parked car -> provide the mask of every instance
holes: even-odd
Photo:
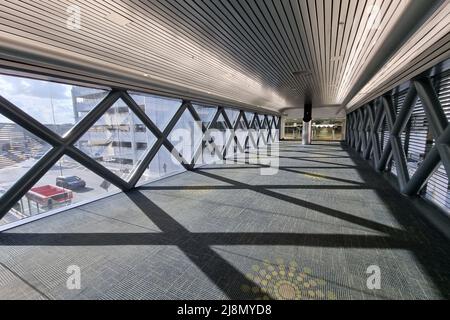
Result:
[[[65,188],[71,190],[73,190],[82,189],[86,187],[86,182],[79,177],[77,176],[61,176],[56,178],[56,185],[59,187]]]

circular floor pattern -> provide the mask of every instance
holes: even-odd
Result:
[[[253,265],[252,272],[246,273],[246,278],[255,283],[258,286],[251,287],[247,285],[242,285],[241,290],[245,293],[250,293],[254,295],[256,300],[268,300],[271,298],[279,300],[335,300],[336,296],[332,291],[326,290],[327,284],[325,280],[315,277],[311,269],[305,267],[301,268],[296,261],[285,262],[283,259],[279,258],[273,262],[266,260],[261,264]]]

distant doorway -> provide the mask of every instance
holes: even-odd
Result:
[[[344,137],[343,138],[343,134],[344,120],[315,120],[313,123],[313,141],[342,141]]]

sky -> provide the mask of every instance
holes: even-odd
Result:
[[[0,75],[0,95],[14,104],[22,110],[39,121],[44,124],[74,124],[74,116],[71,90],[72,86],[45,81],[22,78],[3,75]],[[0,114],[0,123],[12,122]]]

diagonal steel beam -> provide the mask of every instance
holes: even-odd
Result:
[[[348,146],[351,146],[352,144],[352,124],[353,126],[352,118],[352,114],[348,114],[347,117],[347,132],[346,137]]]
[[[193,170],[198,159],[198,158],[197,154],[200,149],[200,155],[202,151],[203,153],[203,145],[202,145],[205,140],[206,135],[210,127],[213,122],[211,122],[206,128],[203,123],[203,122],[195,109],[192,105],[192,103],[188,103],[188,109],[195,121],[201,123],[202,134],[203,134],[201,145],[199,146],[195,152],[190,165],[191,170]],[[212,146],[214,151],[220,159],[221,155],[218,149],[216,143],[212,142],[208,145]],[[221,114],[219,113],[218,117]]]
[[[379,131],[381,128],[384,121],[385,116],[384,107],[376,102],[374,104],[375,109],[377,106],[378,108],[377,116],[375,120],[373,133],[372,136],[372,146],[375,163],[375,167],[377,167],[381,157],[381,146],[379,136]]]
[[[188,163],[177,150],[178,154],[173,154],[172,152],[176,150],[172,144],[168,139],[168,137],[180,119],[187,108],[188,102],[184,101],[170,121],[166,128],[164,132],[156,131],[156,136],[157,140],[153,146],[145,156],[138,167],[134,171],[129,181],[130,185],[134,186],[138,183],[140,179],[151,163],[154,158],[157,154],[162,146],[166,147],[183,166],[186,170],[190,170],[190,167]]]
[[[405,194],[411,196],[417,195],[420,191],[425,185],[429,179],[439,167],[441,163],[441,160],[439,152],[436,147],[433,147],[428,154],[425,159],[407,184],[401,192]]]
[[[15,184],[6,191],[1,198],[0,205],[0,220],[8,213],[10,209],[14,207],[18,201],[20,201],[35,184],[39,182],[42,177],[53,167],[64,154],[64,147],[60,146],[52,149],[41,158],[33,167],[17,180]]]
[[[361,132],[361,144],[359,152],[362,153],[365,149],[367,145],[367,136],[369,121],[369,116],[367,106],[365,106],[367,107],[362,109],[363,119],[362,127]]]
[[[257,132],[255,131],[259,130],[259,127],[258,123],[259,123],[258,119],[257,119],[258,117],[256,113],[255,114],[254,112],[252,121],[251,121],[249,129],[254,130],[256,130],[253,132]],[[258,144],[258,138],[259,138],[258,136],[256,142],[252,134],[249,133],[250,141],[251,141],[254,148],[257,149],[259,145]],[[253,129],[254,126],[257,129]],[[257,127],[257,124],[258,125],[258,129]]]
[[[439,152],[443,164],[447,173],[447,176],[450,177],[450,154],[448,144],[441,142],[445,131],[449,124],[449,122],[447,118],[431,81],[429,78],[423,78],[414,81],[414,84],[421,99],[426,116],[429,122],[431,131],[436,141],[435,144]]]
[[[347,143],[351,148],[353,144],[353,113],[349,113],[347,117]]]
[[[245,112],[243,112],[243,117],[242,117],[247,128],[248,129],[250,129],[250,125],[249,121],[246,116]]]
[[[195,152],[190,166],[192,171],[194,169],[197,162],[200,156],[202,155],[203,151],[203,143],[205,143],[207,139],[208,137],[209,139],[208,133],[211,128],[216,125],[218,119],[222,113],[221,107],[218,107],[214,116],[212,120],[206,129],[203,125],[201,129],[204,129],[203,134],[202,144],[199,146]],[[208,141],[208,144],[212,145],[214,151],[219,158],[223,157],[221,153],[218,149],[218,148],[214,142],[210,143]],[[192,111],[190,108],[191,113],[193,114],[194,118],[200,119],[200,118],[194,108],[192,108]]]
[[[356,110],[353,114],[353,141],[352,146],[355,150],[358,142],[358,134],[359,114]]]
[[[276,117],[276,129],[279,130],[281,129],[281,117]]]
[[[241,121],[245,122],[243,124],[243,126],[245,127],[247,138],[248,136],[248,127],[246,126],[245,117],[245,112],[243,111],[241,111]],[[241,145],[238,138],[237,142],[238,140],[238,147],[239,147],[241,152],[244,153],[246,148],[245,146],[245,142],[244,140],[244,145]]]
[[[266,130],[267,129],[268,133],[267,142],[266,140],[267,144],[270,140],[271,134],[271,127],[270,122],[268,116],[269,115],[264,115],[265,121],[267,126]]]
[[[245,117],[244,111],[240,111],[240,115],[238,118],[237,123],[236,121],[235,132],[240,128],[238,128],[241,121],[244,121],[244,125],[245,127],[244,115]],[[236,134],[236,143],[238,148],[241,153],[245,153],[245,140],[243,145],[242,146]],[[248,135],[248,128],[246,128],[247,132]]]
[[[113,184],[123,191],[131,190],[134,186],[112,172],[90,157],[78,149],[72,146],[65,149],[65,154],[71,158],[78,162],[97,175]]]
[[[156,138],[160,138],[163,135],[161,131],[158,127],[148,116],[145,111],[141,109],[132,97],[126,92],[122,92],[121,98],[134,113],[139,119],[152,133]]]
[[[1,198],[0,211],[0,219],[4,217],[8,212],[20,199],[24,197],[27,193],[59,160],[66,152],[80,137],[86,133],[89,129],[120,97],[120,92],[113,90],[90,112],[76,125],[67,134],[65,138],[59,137],[37,121],[9,102],[5,99],[0,99],[0,112],[18,124],[28,129],[34,134],[55,147],[48,152],[34,165],[11,187],[7,191]]]
[[[367,108],[368,116],[369,119],[368,124],[368,129],[367,127],[368,133],[368,137],[366,146],[364,150],[363,151],[363,157],[365,160],[369,160],[373,150],[372,146],[373,144],[372,138],[375,126],[375,117],[373,108],[372,104],[368,104],[366,108]]]
[[[365,108],[361,108],[362,120],[360,134],[360,145],[358,149],[358,152],[363,152],[365,149],[367,145],[367,129],[369,121],[367,106]]]
[[[411,85],[404,102],[400,112],[394,125],[392,129],[391,134],[395,136],[399,136],[405,129],[411,117],[418,98],[416,89],[414,85]],[[389,138],[382,155],[380,160],[376,168],[379,171],[384,171],[391,155],[392,155],[392,150],[391,139]]]
[[[122,94],[122,91],[113,90],[108,94],[102,102],[93,109],[77,124],[65,135],[64,139],[65,145],[71,145],[75,143],[94,125],[120,98]]]
[[[226,158],[228,149],[234,141],[239,148],[239,142],[237,141],[237,137],[235,133],[241,120],[242,116],[242,112],[240,112],[238,116],[234,125],[230,128],[231,134],[227,142],[223,151],[223,156],[224,160]],[[241,148],[240,148],[241,150],[243,149]]]
[[[391,132],[390,138],[394,160],[395,160],[397,172],[397,176],[398,180],[401,190],[403,190],[410,179],[406,160],[406,156],[403,149],[400,136],[394,134],[393,130],[396,122],[397,122],[395,108],[390,97],[383,96],[382,101],[386,111],[386,114],[389,131]]]
[[[250,137],[249,139],[250,131],[249,133],[250,128],[250,124],[246,116],[245,112],[243,112],[243,116],[242,117],[247,130],[247,136],[244,143],[244,150],[247,150],[249,141]]]
[[[356,111],[356,117],[355,134],[355,138],[356,136],[355,143],[355,150],[359,150],[358,149],[360,142],[360,134],[362,122],[361,109],[361,108]]]
[[[354,125],[353,129],[354,135],[353,133],[354,138],[352,146],[355,150],[357,148],[358,140],[358,136],[359,136],[358,132],[358,128],[360,121],[360,115],[358,111],[356,111],[352,114],[354,114]]]
[[[4,98],[0,95],[0,113],[31,133],[37,137],[55,147],[59,146],[63,144],[62,139],[59,135],[55,133],[51,130],[46,127],[38,121]]]
[[[222,112],[222,116],[223,116],[225,122],[229,129],[232,129],[233,127],[233,125],[230,120],[227,113],[226,112],[225,108],[221,108]]]

